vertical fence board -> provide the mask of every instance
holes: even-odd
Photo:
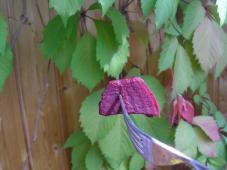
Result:
[[[39,110],[39,102],[45,87],[45,81],[48,80],[49,86],[45,103],[42,109],[40,123],[37,140],[33,146],[32,155],[30,162],[31,170],[70,170],[70,163],[68,154],[61,148],[68,135],[75,130],[79,129],[79,109],[84,98],[89,93],[87,89],[81,85],[75,84],[69,72],[65,72],[62,76],[55,69],[52,63],[50,66],[50,71],[47,73],[48,62],[44,60],[40,51],[40,42],[42,39],[42,32],[43,24],[47,24],[52,13],[48,8],[48,0],[26,0],[27,10],[27,21],[23,28],[14,51],[15,63],[15,70],[7,81],[4,89],[0,95],[0,170],[20,170],[27,154],[28,146],[26,142],[26,135],[24,127],[27,122],[30,142],[31,142],[33,130],[35,126],[37,110]],[[209,91],[213,100],[223,112],[227,115],[227,71],[226,69],[221,78],[217,81],[211,77],[209,83]],[[4,15],[9,24],[10,34],[12,35],[15,30],[18,26],[22,9],[22,0],[0,0],[0,13]],[[155,67],[157,63],[156,54],[149,56],[147,66],[143,71],[153,74],[157,74]],[[22,118],[21,106],[24,102],[26,119],[25,122]],[[94,1],[95,0],[86,0],[86,6]],[[90,27],[88,22],[89,31],[95,27]]]

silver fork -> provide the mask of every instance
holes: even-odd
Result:
[[[155,165],[171,165],[174,161],[178,160],[186,163],[190,165],[196,170],[209,170],[209,168],[203,165],[197,161],[192,159],[181,152],[172,147],[169,146],[150,136],[145,133],[137,127],[130,117],[125,107],[125,104],[121,95],[119,95],[120,102],[124,117],[125,123],[126,123],[129,134],[130,139],[138,152],[139,152],[144,159]]]

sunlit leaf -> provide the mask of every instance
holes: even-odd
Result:
[[[129,45],[127,40],[126,37],[122,40],[121,44],[118,43],[115,37],[114,29],[113,29],[112,25],[108,24],[107,22],[101,21],[96,21],[96,26],[98,34],[97,38],[96,55],[98,61],[99,61],[101,66],[104,70],[106,72],[110,75],[116,78],[118,78],[118,77],[127,61],[128,55],[129,55],[129,51],[128,49]]]
[[[143,158],[137,153],[135,153],[132,157],[129,164],[129,170],[141,170],[144,166],[145,162]]]
[[[226,22],[227,16],[227,0],[218,0],[216,1],[217,9],[219,14],[220,20],[220,24],[222,25]]]
[[[6,23],[2,17],[0,15],[0,55],[4,53],[5,52],[6,44],[7,37],[8,33],[8,28]]]
[[[178,23],[177,23],[176,19],[173,19],[172,21],[165,24],[164,29],[165,33],[173,36],[178,36],[182,34],[182,30]]]
[[[85,142],[87,141],[87,137],[85,135],[82,131],[78,131],[78,132],[73,133],[69,136],[64,145],[64,148],[76,147],[76,146],[80,145]]]
[[[42,42],[41,45],[41,49],[43,54],[46,59],[52,59],[53,61],[56,65],[61,73],[63,73],[66,68],[70,66],[71,58],[72,60],[72,55],[75,49],[76,45],[76,37],[79,18],[79,16],[78,15],[74,15],[70,17],[66,26],[66,28],[64,25],[59,15],[58,15],[52,19],[44,29],[43,33],[44,37]]]
[[[71,61],[72,76],[77,80],[87,87],[90,90],[96,86],[99,81],[103,78],[104,74],[99,65],[98,61],[96,61],[96,55],[95,57],[96,51],[96,41],[94,37],[89,33],[85,33],[83,37],[80,40],[73,55],[72,62]]]
[[[79,11],[83,3],[83,0],[51,0],[49,1],[49,5],[52,9],[53,7],[61,17],[63,21],[64,25],[66,25],[69,17],[73,15],[78,11]]]
[[[220,137],[218,131],[218,127],[214,119],[212,118],[214,117],[208,116],[195,116],[193,120],[193,124],[199,126],[206,134],[212,141],[216,141],[220,140]]]
[[[157,118],[159,117],[154,118],[150,118],[143,115],[132,115],[134,121],[135,121],[137,126],[145,132],[153,137],[154,137],[167,144],[173,145],[173,138],[174,140],[173,133],[174,135],[173,129],[170,125],[167,119],[163,117]]]
[[[9,46],[6,46],[6,47],[3,53],[1,54],[0,55],[0,91],[1,91],[3,87],[6,80],[10,74],[13,68],[13,56],[11,50]]]
[[[198,142],[197,137],[191,125],[182,120],[181,120],[176,130],[175,137],[175,147],[187,155],[193,158],[195,158],[197,154],[197,148]]]
[[[100,90],[98,91],[93,93],[84,100],[81,107],[80,112],[80,118],[81,126],[86,135],[87,135],[92,142],[93,143],[101,139],[106,136],[113,127],[115,124],[117,120],[117,116],[107,117],[99,115],[99,103],[101,99],[102,90]]]
[[[147,17],[152,11],[153,9],[154,11],[155,4],[157,0],[141,0],[141,6],[144,17]]]
[[[85,160],[86,155],[89,149],[91,144],[90,143],[89,139],[87,137],[83,136],[83,140],[82,140],[78,138],[76,139],[80,141],[81,142],[77,142],[76,145],[74,145],[71,155],[72,156],[71,160],[72,164],[72,169],[79,169],[83,164],[83,163]]]
[[[176,60],[174,66],[174,73],[173,90],[173,96],[177,95],[175,94],[180,94],[184,92],[190,86],[193,75],[193,73],[190,59],[189,58],[187,53],[184,48],[180,45],[179,45],[177,49],[176,58]]]
[[[164,41],[164,43],[162,47],[162,51],[160,55],[159,64],[159,72],[161,72],[169,68],[171,68],[174,62],[175,57],[178,46],[178,40],[175,38],[170,38],[166,37]]]
[[[206,17],[205,17],[196,30],[193,37],[193,44],[194,52],[200,63],[202,68],[206,71],[207,71],[213,68],[217,63],[220,59],[224,53],[224,45],[222,39],[222,29],[213,21],[212,21]]]
[[[199,24],[203,19],[205,16],[205,10],[200,1],[198,0],[194,0],[190,2],[190,3],[187,7],[184,12],[184,19],[182,31],[185,38],[190,39],[191,36],[194,31]]]
[[[119,42],[117,43],[122,43],[122,40],[123,42],[125,38],[129,37],[129,32],[126,19],[125,20],[125,16],[122,15],[118,10],[114,8],[110,8],[109,12],[108,10],[107,16],[111,19],[113,28],[115,34],[116,40]]]
[[[105,15],[110,7],[112,6],[115,1],[116,0],[99,0],[100,5],[101,3],[102,9],[102,14]]]
[[[172,20],[174,17],[176,13],[178,4],[178,0],[164,0],[166,1],[161,0],[157,0],[155,7],[155,23],[157,28],[159,29],[163,24],[169,20]]]
[[[53,57],[53,56],[62,45],[64,37],[66,31],[59,15],[58,15],[49,21],[49,22],[45,28],[44,26],[43,33],[43,40],[41,46],[42,53],[44,54],[44,57],[48,59]],[[59,34],[60,33],[62,34]]]
[[[114,126],[106,136],[106,137],[100,140],[99,142],[99,146],[103,154],[112,159],[116,161],[120,162],[128,158],[134,151],[134,149],[129,139],[128,134],[124,120],[125,119],[121,116],[123,115],[116,115],[113,117],[117,117],[117,121]]]
[[[101,169],[103,162],[103,157],[100,150],[99,149],[97,145],[95,145],[91,147],[86,156],[85,162],[86,168],[88,170],[101,170]]]
[[[217,155],[217,151],[215,142],[211,141],[207,135],[202,131],[203,130],[197,127],[196,128],[195,126],[194,131],[197,136],[198,144],[198,149],[200,152],[208,157],[216,157]]]

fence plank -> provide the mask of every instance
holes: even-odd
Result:
[[[27,15],[28,19],[23,28],[14,51],[15,63],[15,70],[11,75],[7,82],[3,91],[0,95],[0,170],[8,170],[21,169],[23,162],[26,158],[28,147],[28,141],[32,141],[32,133],[34,129],[36,120],[36,114],[39,109],[40,98],[45,88],[46,79],[49,83],[49,87],[45,103],[42,109],[40,123],[37,140],[33,147],[32,154],[32,159],[29,161],[30,165],[30,170],[70,170],[70,163],[68,155],[62,148],[63,143],[70,133],[79,128],[79,109],[83,100],[88,93],[87,89],[81,85],[75,84],[71,77],[71,73],[67,72],[60,76],[51,63],[50,72],[47,72],[48,62],[42,58],[40,51],[40,42],[42,39],[42,32],[43,24],[47,24],[52,13],[48,8],[48,0],[26,0],[27,10]],[[10,30],[12,35],[15,30],[18,26],[21,14],[22,4],[20,0],[0,0],[0,11],[8,21]],[[227,113],[227,93],[226,89],[227,83],[227,70],[218,82],[210,78],[209,90],[213,100],[226,115]],[[154,57],[149,57],[145,71],[155,75],[158,71],[154,69]],[[29,135],[26,141],[25,125],[28,124],[28,131]],[[25,119],[23,119],[21,106],[24,104],[25,112]],[[86,0],[86,5],[90,4],[93,0]]]

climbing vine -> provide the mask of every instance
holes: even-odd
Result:
[[[40,45],[44,58],[52,61],[62,74],[66,69],[71,70],[73,79],[82,84],[91,92],[82,103],[80,111],[80,118],[81,130],[74,133],[69,137],[64,146],[66,148],[72,148],[71,156],[72,170],[85,169],[90,170],[103,168],[116,170],[123,169],[138,170],[144,167],[145,162],[135,150],[129,140],[122,115],[103,117],[99,115],[98,105],[101,98],[101,94],[108,80],[136,76],[142,77],[156,97],[162,110],[162,116],[158,118],[149,118],[142,115],[132,115],[133,119],[142,130],[165,143],[172,145],[189,156],[200,161],[213,169],[223,169],[227,162],[227,121],[223,115],[212,102],[207,91],[208,74],[212,74],[215,78],[219,77],[227,64],[227,35],[223,29],[227,22],[227,0],[221,0],[214,1],[208,0],[117,0],[99,0],[85,7],[85,0],[49,0],[49,7],[54,9],[57,13],[43,29],[43,40]],[[12,53],[7,43],[7,25],[0,16],[0,90],[12,69]],[[154,62],[156,74],[148,75],[145,66],[148,60]],[[163,108],[172,102],[172,112]],[[167,81],[162,79],[168,76]],[[167,120],[170,114],[171,121]]]

